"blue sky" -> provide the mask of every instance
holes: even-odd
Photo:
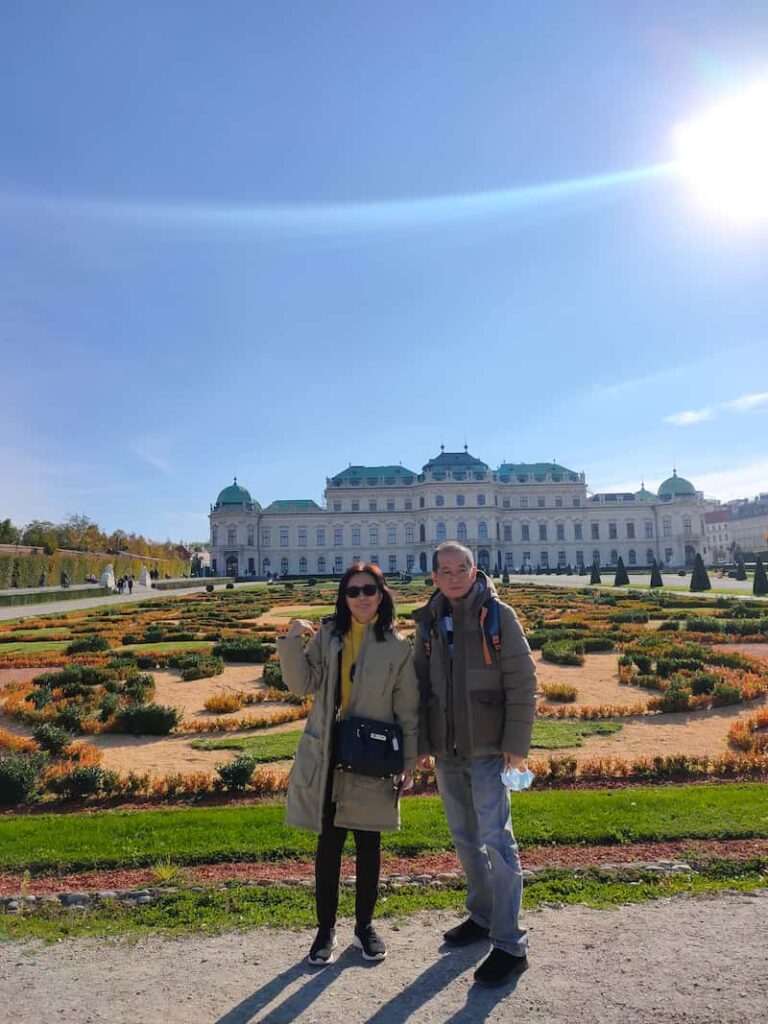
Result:
[[[440,449],[468,448],[486,462],[556,460],[586,475],[593,490],[656,486],[675,466],[699,488],[724,499],[768,490],[768,309],[766,228],[725,224],[695,202],[686,182],[670,172],[673,125],[767,73],[768,8],[761,2],[623,2],[465,3],[67,2],[5,0],[0,11],[0,432],[0,516],[19,522],[83,512],[103,526],[186,540],[205,538],[208,505],[235,473],[258,500],[321,496],[326,478],[352,463],[422,465]]]

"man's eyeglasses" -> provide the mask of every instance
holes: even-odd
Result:
[[[438,569],[436,574],[439,578],[447,581],[455,579],[462,581],[468,579],[471,573],[471,569],[466,567],[461,567],[454,572],[448,569]]]
[[[367,597],[372,597],[377,593],[378,587],[374,584],[366,584],[362,586],[351,585],[347,587],[345,593],[346,597],[353,599],[358,598],[361,594]]]

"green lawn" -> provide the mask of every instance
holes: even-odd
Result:
[[[211,750],[233,750],[255,757],[260,763],[288,759],[294,757],[303,730],[292,730],[284,732],[235,738],[199,739],[191,741],[190,746],[196,749]]]
[[[233,750],[253,756],[261,763],[294,758],[302,730],[293,730],[287,732],[258,736],[193,740],[190,745],[194,748],[208,750]],[[563,749],[583,746],[584,736],[610,734],[620,731],[622,725],[609,722],[570,722],[536,721],[534,727],[531,748],[546,749]]]
[[[60,641],[41,641],[37,642],[29,641],[23,641],[0,644],[0,660],[3,655],[28,653],[29,654],[63,650],[71,641],[70,639]]]
[[[565,722],[542,720],[537,720],[534,724],[531,747],[542,749],[558,749],[578,747],[583,746],[583,738],[592,735],[607,735],[618,732],[622,728],[621,724],[609,722]]]
[[[160,642],[143,643],[117,648],[115,653],[130,652],[138,654],[145,653],[149,653],[168,652],[182,650],[210,650],[214,645],[214,641],[158,641]]]
[[[138,811],[114,811],[53,815],[9,815],[0,817],[0,870],[19,871],[28,868],[35,872],[149,865],[169,856],[177,864],[243,860],[272,860],[311,857],[316,840],[313,834],[285,827],[283,805],[256,803],[232,807]],[[670,839],[768,837],[768,786],[758,783],[586,791],[533,791],[511,796],[516,836],[523,845],[660,841]],[[439,797],[410,797],[403,801],[401,832],[383,834],[383,848],[403,856],[452,848]]]
[[[87,936],[103,938],[159,932],[173,934],[242,931],[254,927],[313,928],[316,918],[313,890],[234,884],[222,889],[206,887],[199,891],[185,886],[147,905],[129,908],[113,902],[82,915],[65,908],[49,905],[29,915],[4,915],[0,920],[0,938],[20,940],[39,939],[48,942]],[[676,896],[713,894],[723,890],[749,892],[764,886],[768,880],[765,863],[757,862],[751,864],[725,863],[692,874],[661,877],[646,872],[633,879],[617,879],[559,871],[550,871],[525,884],[523,908],[532,910],[546,902],[571,905],[579,903],[599,909]],[[445,887],[407,886],[400,890],[381,894],[377,907],[377,917],[395,919],[423,910],[463,910],[466,894],[463,884]],[[339,906],[340,918],[354,917],[354,893],[342,887]],[[297,951],[307,940],[297,935]]]

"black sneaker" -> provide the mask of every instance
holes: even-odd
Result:
[[[308,962],[313,965],[318,966],[324,966],[334,961],[334,951],[337,946],[337,942],[335,928],[329,930],[325,929],[320,929],[310,949],[308,956]]]
[[[501,986],[526,970],[528,966],[527,956],[516,956],[494,947],[489,954],[482,962],[474,973],[474,979],[476,983],[489,987]]]
[[[471,918],[468,918],[460,924],[446,931],[443,936],[445,942],[451,945],[458,946],[464,946],[483,939],[487,939],[489,935],[489,929],[478,924]]]
[[[355,926],[353,942],[354,946],[362,950],[362,958],[369,961],[376,961],[384,959],[387,954],[386,948],[384,943],[378,935],[372,925]]]

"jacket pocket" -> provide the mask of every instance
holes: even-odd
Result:
[[[497,689],[478,689],[469,692],[469,705],[471,724],[472,745],[473,749],[490,746],[500,746],[504,727],[505,698],[503,692]]]
[[[320,739],[305,732],[300,739],[294,762],[289,775],[290,782],[301,787],[311,787],[323,760],[323,745]]]

